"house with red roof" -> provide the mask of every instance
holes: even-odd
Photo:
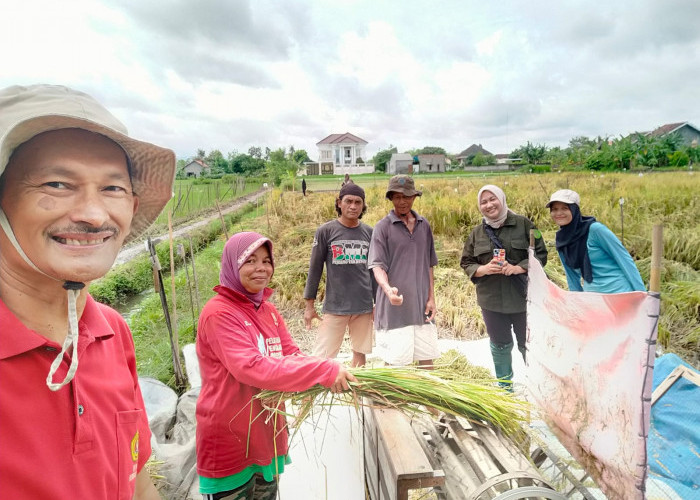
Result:
[[[317,143],[318,151],[318,162],[306,162],[307,175],[332,174],[337,175],[370,173],[374,172],[374,164],[368,163],[365,148],[368,142],[350,133],[331,134]]]
[[[655,137],[661,137],[678,133],[682,139],[682,144],[687,146],[695,144],[697,146],[700,141],[700,129],[699,129],[688,122],[677,122],[663,125],[650,132],[645,133],[644,135]]]

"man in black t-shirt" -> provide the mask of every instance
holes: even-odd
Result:
[[[304,318],[307,330],[311,328],[313,318],[321,319],[314,355],[329,358],[335,357],[338,353],[346,331],[349,332],[353,353],[352,366],[361,366],[365,364],[367,354],[372,351],[373,311],[373,298],[377,287],[372,274],[367,267],[367,257],[373,228],[359,221],[366,210],[364,189],[351,182],[343,186],[335,203],[338,218],[320,226],[315,234],[304,296],[306,303]],[[324,264],[326,265],[326,280],[322,319],[315,310],[315,302]]]

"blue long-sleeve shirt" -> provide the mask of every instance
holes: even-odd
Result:
[[[589,283],[583,280],[579,269],[572,269],[565,264],[563,255],[559,251],[559,255],[566,273],[569,290],[574,291],[586,291],[602,293],[618,293],[634,291],[646,291],[645,285],[633,260],[629,253],[614,234],[603,223],[595,222],[590,227],[587,243],[587,248],[593,272],[593,282]]]

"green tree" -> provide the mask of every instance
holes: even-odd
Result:
[[[426,146],[420,149],[419,149],[412,153],[412,157],[413,156],[421,154],[442,154],[446,155],[447,154],[444,148],[440,147],[430,146]]]
[[[301,166],[286,153],[285,148],[280,148],[270,152],[266,166],[269,177],[274,186],[279,186],[285,176],[290,182],[294,188],[297,174]]]
[[[229,162],[230,170],[232,173],[248,175],[250,176],[260,174],[266,167],[265,161],[261,158],[257,158],[247,154],[239,154],[231,158]]]
[[[262,159],[262,149],[259,147],[251,146],[248,151],[248,155],[254,158],[258,159]]]
[[[229,167],[228,162],[224,157],[221,151],[217,150],[212,150],[206,157],[204,160],[210,168],[209,177],[219,177],[228,171]]]
[[[525,163],[534,164],[538,164],[544,161],[547,151],[546,145],[537,144],[536,146],[529,141],[525,145],[518,148],[511,153],[511,158],[521,158]]]
[[[630,169],[632,161],[635,155],[635,148],[633,143],[631,137],[621,137],[619,139],[613,140],[609,147],[613,164],[613,168],[621,170],[624,169]]]
[[[391,145],[387,149],[378,151],[373,158],[372,162],[375,166],[375,170],[382,172],[386,172],[386,169],[390,159],[393,154],[398,152],[397,148]]]
[[[567,163],[568,157],[566,152],[560,147],[554,147],[549,150],[545,156],[545,161],[550,163],[552,167],[558,168]]]
[[[486,157],[480,152],[477,152],[474,156],[471,161],[471,165],[474,166],[478,167],[487,165]]]
[[[293,152],[292,156],[293,160],[300,164],[311,161],[305,149],[300,149]]]

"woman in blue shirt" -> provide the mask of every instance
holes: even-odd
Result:
[[[614,234],[604,225],[593,217],[580,215],[580,196],[572,190],[565,189],[554,192],[546,206],[553,220],[560,228],[556,235],[556,247],[566,273],[569,291],[588,291],[602,293],[617,293],[647,290],[633,260],[629,253]]]

